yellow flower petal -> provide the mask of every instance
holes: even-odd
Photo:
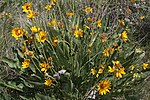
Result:
[[[95,69],[91,69],[92,76],[93,75],[97,74],[96,73],[96,70]]]
[[[39,42],[43,42],[44,43],[46,41],[47,37],[47,35],[45,31],[40,31],[38,35],[37,40]]]
[[[23,63],[22,61],[22,68],[28,68],[30,64],[30,59],[25,59]]]
[[[101,80],[98,85],[98,89],[96,90],[98,90],[100,95],[106,95],[107,91],[108,93],[110,88],[111,90],[111,82],[108,80]]]
[[[143,63],[142,66],[145,71],[147,69],[149,64],[145,63]]]
[[[46,86],[51,86],[52,84],[52,80],[49,78],[50,79],[46,79],[44,83]]]
[[[123,31],[121,35],[121,39],[125,42],[127,41],[128,37],[126,31]]]
[[[31,7],[32,3],[26,3],[22,6],[23,12],[27,13],[31,10],[32,6]]]

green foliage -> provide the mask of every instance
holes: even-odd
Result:
[[[137,90],[141,91],[141,87],[143,87],[145,82],[144,79],[149,76],[149,67],[144,69],[143,64],[148,64],[148,60],[142,61],[145,56],[145,51],[141,49],[137,43],[131,39],[131,35],[133,32],[128,22],[121,17],[129,17],[119,14],[121,15],[116,15],[116,8],[114,15],[110,10],[115,3],[104,0],[83,1],[71,0],[65,0],[67,1],[58,0],[55,4],[54,0],[50,2],[43,0],[39,0],[40,4],[36,1],[32,0],[32,8],[28,8],[32,11],[22,13],[22,7],[26,1],[24,0],[22,5],[19,1],[7,0],[2,6],[11,4],[17,6],[17,12],[12,14],[13,19],[12,26],[9,26],[9,33],[15,38],[18,45],[13,46],[12,50],[13,54],[13,57],[7,56],[2,57],[1,61],[8,64],[9,68],[15,71],[16,76],[12,79],[7,78],[0,81],[0,89],[7,87],[9,91],[15,93],[5,95],[5,92],[0,92],[0,98],[4,99],[9,98],[15,99],[32,100],[71,100],[86,99],[90,98],[112,100],[110,99],[121,97],[128,99],[137,99],[142,98],[142,95],[137,94]],[[111,84],[110,86],[100,85],[103,80],[108,80]],[[103,96],[98,88],[99,85],[101,89],[107,87],[108,90],[103,90],[107,93]],[[49,11],[46,8],[47,4],[52,7]],[[115,66],[114,72],[109,71]],[[33,26],[35,26],[37,30],[32,30]],[[2,17],[2,22],[4,22],[5,17]],[[7,32],[4,28],[3,34]],[[123,21],[121,23],[117,20]],[[121,2],[117,1],[114,1],[119,3]],[[67,15],[68,12],[71,15]]]

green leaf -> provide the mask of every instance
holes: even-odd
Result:
[[[36,100],[56,100],[55,97],[51,97],[37,93],[35,96]]]
[[[17,86],[18,88],[23,89],[24,85],[21,83],[18,85]]]
[[[35,73],[36,73],[36,69],[34,65],[31,63],[29,68]]]
[[[12,51],[16,54],[15,55],[16,58],[19,62],[23,62],[24,59],[23,58],[22,53],[20,49],[15,49]],[[19,59],[17,59],[17,58],[18,58]]]
[[[34,85],[42,86],[44,84],[39,82],[27,81],[30,83]]]
[[[23,100],[30,100],[25,97],[20,95],[19,97]]]
[[[70,81],[70,86],[71,92],[73,90],[74,86],[74,85],[71,79]]]
[[[6,57],[4,57],[3,56],[2,61],[6,63],[12,68],[17,68],[17,61],[14,60]]]
[[[30,88],[34,88],[34,85],[31,84],[22,78],[20,78],[23,82],[25,86],[29,87]]]
[[[14,82],[8,81],[8,83],[0,81],[0,84],[12,89],[17,90],[23,92],[23,90],[16,85],[16,82]]]

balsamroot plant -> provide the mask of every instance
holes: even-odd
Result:
[[[84,100],[93,99],[97,100],[101,99],[102,100],[106,99],[107,100],[122,96],[127,98],[133,96],[136,89],[138,89],[143,86],[144,80],[149,74],[149,62],[143,59],[145,55],[145,51],[139,48],[138,44],[130,39],[131,30],[128,26],[128,24],[125,20],[115,16],[113,20],[110,17],[110,12],[108,8],[111,4],[105,0],[84,1],[80,0],[39,0],[40,3],[38,4],[33,0],[33,2],[29,2],[23,3],[18,12],[18,22],[15,26],[11,31],[10,34],[19,44],[17,47],[13,48],[14,58],[5,57],[4,56],[2,60],[8,64],[17,74],[16,78],[13,80],[8,80],[3,82],[4,85],[18,92],[17,98],[20,98],[28,100],[34,99],[55,100]],[[100,1],[102,4],[99,5]]]

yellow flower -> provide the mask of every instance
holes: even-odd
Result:
[[[103,73],[103,69],[101,67],[98,71],[98,75],[99,74]]]
[[[138,73],[134,73],[133,76],[133,78],[140,78],[139,74]]]
[[[41,30],[39,29],[41,28],[38,28],[35,26],[34,26],[30,28],[33,33],[35,33]]]
[[[10,13],[8,13],[8,17],[11,18],[12,18],[12,14]]]
[[[90,35],[93,36],[94,34],[94,32],[90,32]]]
[[[102,74],[104,70],[104,68],[105,68],[103,64],[101,64],[99,69],[96,75],[97,79],[99,76],[99,74]]]
[[[44,84],[47,86],[51,86],[52,84],[52,80],[49,78],[45,80]]]
[[[34,12],[34,15],[37,16],[41,13],[39,12]]]
[[[30,10],[29,12],[28,10],[27,18],[28,20],[31,19],[35,18],[35,13],[34,12]]]
[[[98,20],[97,23],[97,27],[99,28],[103,27],[102,26],[101,20]]]
[[[117,47],[115,46],[118,46],[118,44],[119,43],[115,42],[114,41],[113,46]]]
[[[140,16],[140,20],[144,20],[145,16]]]
[[[83,30],[79,29],[80,30],[76,30],[74,33],[74,35],[76,38],[80,36],[81,37],[83,37]]]
[[[117,68],[120,68],[121,66],[120,61],[112,61],[114,66]]]
[[[66,12],[66,17],[70,17],[74,15],[74,13],[70,12]]]
[[[76,25],[72,27],[72,30],[77,30],[78,26],[79,25]]]
[[[99,76],[98,72],[96,75],[97,79]]]
[[[93,9],[90,7],[88,7],[82,10],[87,14],[92,13],[93,13]]]
[[[49,57],[48,60],[51,61],[54,59],[51,57]]]
[[[108,50],[110,54],[113,54],[114,50],[115,49],[110,47],[106,49]]]
[[[53,0],[54,3],[58,2],[56,1],[58,0]]]
[[[129,14],[133,13],[132,12],[132,11],[129,7],[127,10],[128,15]]]
[[[19,27],[15,28],[12,30],[12,36],[16,38],[17,41],[18,39],[18,38],[23,36],[25,33],[25,31],[21,28],[17,28]]]
[[[114,65],[111,69],[111,66],[108,66],[109,70],[107,71],[111,73],[115,72],[115,68]]]
[[[34,55],[33,51],[29,51],[28,54],[30,57],[34,57]]]
[[[86,25],[84,25],[85,30],[86,29],[90,29],[90,27]]]
[[[58,40],[56,37],[53,37],[52,42],[52,44],[55,48],[57,46]]]
[[[42,70],[45,74],[47,71],[50,67],[50,65],[48,63],[44,62],[40,64],[41,70],[41,72]]]
[[[22,6],[23,12],[24,12],[28,13],[31,9],[32,8],[31,4],[33,3],[26,3]]]
[[[136,68],[135,67],[134,65],[131,65],[131,69],[132,71]]]
[[[107,49],[106,48],[103,52],[104,56],[105,56],[109,57],[109,53]]]
[[[98,85],[98,90],[100,95],[106,95],[107,92],[111,92],[108,90],[111,89],[111,82],[108,80],[101,80]]]
[[[118,22],[123,26],[125,26],[125,24],[123,20],[118,19]]]
[[[23,63],[22,61],[22,68],[28,68],[30,64],[30,59],[25,59]]]
[[[119,61],[112,61],[113,63],[113,68],[112,68],[109,66],[108,65],[109,70],[107,70],[111,73],[116,71],[116,77],[118,78],[122,78],[122,74],[126,74],[125,70],[124,72],[125,68],[123,67],[122,67]]]
[[[117,69],[116,76],[118,78],[122,78],[122,74],[126,74],[127,73],[123,70],[125,70],[123,66],[122,68]]]
[[[107,41],[107,35],[105,34],[104,33],[101,37],[101,42],[103,43]]]
[[[58,22],[57,25],[59,28],[63,27],[63,23],[62,22]]]
[[[129,0],[132,2],[130,3],[135,3],[137,1],[135,0]]]
[[[97,71],[99,72],[96,74],[97,79],[99,76],[99,74],[103,73],[103,70],[105,70],[101,68]]]
[[[53,20],[47,24],[50,26],[55,26],[56,24],[56,20]]]
[[[45,31],[40,31],[39,35],[38,33],[37,41],[39,42],[43,42],[44,43],[46,41],[47,35]]]
[[[125,42],[127,41],[128,37],[126,31],[123,31],[121,35],[121,39]]]
[[[145,71],[147,69],[149,64],[145,63],[143,63],[142,66]]]
[[[7,18],[12,18],[12,14],[10,13],[8,13],[4,11],[1,13],[0,14],[0,18],[9,17]]]
[[[102,63],[100,66],[101,69],[104,69],[105,67]]]
[[[93,75],[97,74],[96,73],[96,70],[95,69],[91,69],[92,76]]]
[[[6,12],[4,10],[1,14],[2,18],[4,18],[6,14]]]
[[[88,22],[92,23],[93,21],[93,19],[89,17],[87,19]]]
[[[46,4],[45,9],[50,10],[52,9],[52,5],[47,5]]]
[[[53,6],[56,4],[57,0],[52,0],[51,2]]]
[[[24,46],[22,46],[22,56],[24,57],[27,53],[27,48]]]
[[[34,39],[35,34],[33,34],[26,40],[25,41],[25,42],[30,43],[32,43]]]
[[[118,46],[117,49],[119,52],[121,50],[121,46]]]

